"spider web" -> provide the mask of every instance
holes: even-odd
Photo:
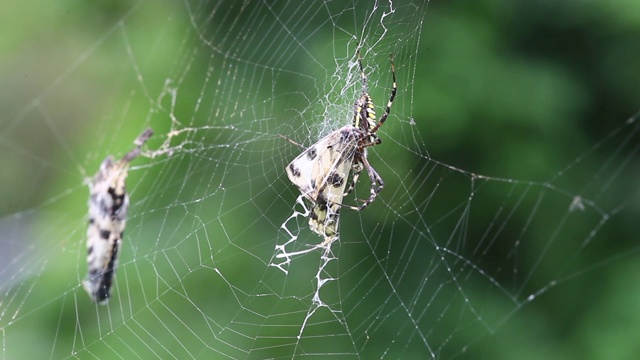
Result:
[[[631,35],[640,31],[635,11],[606,5],[578,5],[453,4],[377,2],[160,2],[85,4],[44,2],[37,10],[5,7],[3,14],[31,14],[31,19],[4,19],[11,31],[4,44],[10,55],[2,62],[5,116],[0,125],[0,197],[0,358],[207,358],[520,358],[523,353],[538,358],[621,358],[638,353],[632,329],[638,328],[637,236],[640,129],[637,98],[637,75],[625,69]],[[305,204],[283,169],[301,150],[282,136],[307,146],[351,120],[354,102],[362,90],[355,49],[359,45],[379,116],[392,88],[388,54],[395,56],[398,91],[389,119],[378,133],[383,142],[369,151],[369,160],[387,184],[374,203],[361,212],[341,210],[340,238],[327,246],[308,229]],[[156,132],[130,170],[127,182],[131,204],[111,301],[104,306],[93,303],[80,284],[86,273],[87,182],[108,154],[119,158],[131,149],[134,138],[148,126]],[[369,183],[364,175],[348,201],[369,196]],[[599,58],[607,77],[591,73],[600,63],[575,60]],[[525,25],[513,29],[522,12],[530,15]],[[597,17],[601,27],[595,29],[586,13]],[[562,33],[571,45],[550,40]],[[594,31],[585,39],[583,29]]]

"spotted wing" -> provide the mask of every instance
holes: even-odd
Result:
[[[351,169],[353,157],[351,157],[339,162],[336,165],[329,173],[327,178],[312,207],[309,216],[309,226],[312,231],[328,239],[332,238],[338,235],[339,215],[346,185],[348,176]]]
[[[123,233],[125,229],[129,200],[125,185],[130,162],[140,155],[142,146],[153,135],[153,130],[147,128],[134,142],[135,148],[125,155],[118,163],[110,156],[103,161],[98,172],[90,184],[89,213],[89,224],[87,232],[87,256],[88,274],[82,285],[94,301],[104,305],[110,298],[122,242]]]
[[[309,222],[311,230],[325,237],[332,237],[338,234],[338,225],[339,213],[344,192],[356,149],[357,145],[356,130],[353,126],[346,126],[329,134],[307,149],[297,157],[287,166],[286,171],[290,180],[300,189],[301,193],[313,203],[309,218]]]
[[[115,164],[112,157],[108,157],[103,163],[90,188],[89,211],[89,226],[87,231],[88,267],[88,276],[82,283],[85,289],[95,301],[102,304],[108,302],[117,266],[123,232],[125,228],[129,199],[124,183],[128,169],[128,163],[122,161]]]

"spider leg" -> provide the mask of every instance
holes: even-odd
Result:
[[[393,81],[391,95],[384,113],[381,117],[376,126],[371,129],[369,133],[375,133],[383,124],[386,120],[389,114],[394,100],[396,95],[397,89],[395,70],[395,66],[393,60],[393,55],[390,55],[390,60],[391,64],[392,74]]]
[[[367,78],[366,73],[365,75],[364,68],[362,63],[362,59],[360,51],[360,45],[358,45],[356,50],[357,54],[357,59],[361,75],[361,79],[363,86],[363,93],[368,93]]]
[[[361,200],[365,202],[356,209],[359,211],[365,208],[374,201],[377,195],[384,187],[384,183],[381,177],[369,163],[366,156],[361,156],[359,160],[361,161],[367,171],[371,182],[370,197],[366,200]]]
[[[346,208],[357,211],[360,211],[365,208],[372,203],[375,199],[378,193],[382,190],[384,186],[384,182],[378,173],[367,163],[364,168],[366,168],[370,179],[372,184],[371,187],[371,193],[370,197],[366,200],[362,199],[356,199],[356,201],[360,201],[364,203],[359,206],[354,206],[341,203],[331,203],[341,207]],[[354,188],[358,178],[361,171],[358,171],[356,177],[356,173],[354,173],[354,180],[351,184],[349,189],[345,192],[345,196],[349,194]]]
[[[279,134],[277,135],[284,139],[297,146],[303,149],[305,149],[307,148],[303,145],[294,141],[291,139],[281,134]]]
[[[360,175],[364,167],[362,163],[359,159],[360,158],[354,158],[354,161],[352,166],[353,174],[352,180],[343,195],[343,196],[347,196],[348,195],[354,190],[355,186],[357,183]]]
[[[354,172],[353,179],[348,189],[344,194],[344,196],[348,195],[354,188],[363,169],[366,169],[371,182],[370,195],[369,199],[355,199],[364,203],[358,207],[344,204],[338,204],[342,207],[348,208],[357,211],[364,209],[374,201],[377,195],[384,187],[384,182],[381,177],[369,163],[366,157],[366,154],[363,155],[359,155],[354,158],[353,166]]]

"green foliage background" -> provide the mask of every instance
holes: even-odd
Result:
[[[233,321],[265,325],[244,332],[261,336],[258,341],[220,331],[216,344],[233,344],[219,351],[242,359],[290,355],[291,347],[278,348],[278,337],[295,338],[313,288],[314,260],[296,265],[285,280],[264,270],[269,257],[255,261],[254,254],[271,254],[275,239],[270,235],[289,214],[295,194],[280,169],[298,152],[277,136],[281,133],[308,144],[326,129],[303,123],[296,111],[325,106],[322,90],[343,44],[353,40],[334,29],[354,26],[352,17],[336,18],[330,27],[321,13],[309,26],[321,30],[300,46],[288,45],[286,36],[269,43],[222,37],[217,45],[201,41],[224,33],[214,18],[202,39],[192,33],[192,14],[207,14],[216,4],[183,2],[69,1],[26,3],[10,1],[0,4],[0,79],[2,118],[0,125],[0,211],[6,225],[26,218],[22,232],[3,225],[7,264],[0,277],[5,294],[0,319],[1,354],[8,359],[122,356],[204,358],[219,349],[203,349],[201,337],[188,331],[211,328]],[[442,340],[436,328],[430,345],[443,347],[441,357],[509,359],[634,359],[640,351],[640,296],[637,223],[640,207],[638,147],[634,143],[615,156],[622,135],[609,142],[606,137],[639,110],[640,2],[634,1],[435,1],[415,4],[423,23],[419,34],[391,34],[366,62],[374,71],[372,94],[380,106],[388,95],[387,49],[396,51],[400,91],[374,164],[388,183],[380,203],[361,214],[343,214],[343,229],[352,224],[374,240],[410,238],[413,228],[388,215],[389,207],[400,209],[409,199],[392,195],[395,184],[413,185],[433,160],[473,173],[531,182],[547,181],[580,156],[589,154],[579,167],[552,183],[558,188],[578,192],[594,179],[598,204],[615,216],[600,229],[592,245],[580,246],[588,236],[576,227],[573,239],[555,240],[552,254],[544,254],[540,243],[530,242],[522,252],[524,269],[542,259],[543,263],[528,286],[535,291],[555,278],[560,282],[510,316],[492,332],[476,324],[442,322]],[[197,130],[173,137],[171,145],[182,144],[175,156],[139,160],[129,178],[134,208],[126,236],[137,243],[126,246],[118,276],[120,301],[115,310],[95,309],[78,285],[83,276],[86,188],[81,178],[92,175],[106,154],[122,155],[143,128],[152,124],[157,135],[148,147],[159,148],[169,127],[169,113]],[[500,198],[510,187],[490,182],[476,202],[470,232],[484,230],[501,204],[514,208],[513,200]],[[469,196],[469,178],[444,170],[444,185],[438,194],[442,209]],[[399,346],[389,356],[424,358],[429,354],[411,338],[412,324],[403,332],[389,330]],[[503,317],[501,298],[482,297],[481,282],[465,282],[469,298],[487,311],[482,317]],[[567,204],[550,205],[549,218],[535,223],[543,240],[556,225]],[[486,267],[501,284],[509,284],[509,275],[500,273],[491,253],[477,258],[471,253],[464,255]],[[369,258],[344,277],[342,287],[361,286]],[[338,352],[340,342],[324,336],[303,350]],[[361,250],[357,244],[340,250],[341,264],[357,264]],[[609,159],[622,160],[630,160],[612,187],[607,184],[617,169],[604,167]],[[434,222],[444,212],[405,215],[401,220]],[[208,73],[227,70],[226,83],[203,85]],[[236,7],[221,12],[240,23],[253,21]],[[264,318],[238,311],[238,304],[270,314],[291,314]],[[417,186],[412,200],[429,198],[432,186]],[[255,52],[224,53],[235,40]],[[286,15],[286,4],[252,5]],[[532,210],[524,210],[513,223],[515,235]],[[388,345],[371,342],[366,349],[376,356]],[[244,129],[228,127],[245,119],[256,120]],[[247,296],[272,291],[273,285],[280,298]],[[183,289],[190,289],[186,295],[195,308],[171,306],[185,302]],[[105,319],[124,324],[113,335]],[[266,31],[279,24],[258,23],[255,32]],[[510,252],[515,243],[507,242],[495,252]],[[367,2],[354,4],[365,13],[373,7]],[[167,87],[180,90],[174,105]],[[599,219],[586,218],[586,229],[592,229]],[[63,344],[71,344],[82,352],[72,355]],[[327,299],[337,296],[337,288],[327,288]],[[415,121],[415,133],[406,133],[410,119]],[[373,297],[388,295],[372,285]],[[129,338],[148,346],[128,347]],[[392,39],[409,39],[394,49]],[[331,100],[351,104],[352,96]],[[215,319],[203,317],[199,311],[217,314]],[[345,331],[328,327],[318,334]],[[358,304],[357,311],[370,312],[366,304]],[[309,64],[307,50],[320,64]],[[233,112],[237,105],[254,113]],[[243,352],[264,346],[267,351]],[[293,327],[269,327],[290,322]],[[469,242],[482,235],[468,234]],[[306,121],[322,121],[312,115]]]

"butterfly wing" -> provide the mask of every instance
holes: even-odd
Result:
[[[89,212],[89,226],[87,232],[87,248],[88,276],[82,283],[85,289],[95,301],[102,304],[106,303],[109,299],[120,252],[122,235],[125,228],[127,211],[129,203],[129,198],[125,188],[125,181],[128,169],[128,162],[122,161],[115,163],[112,157],[107,157],[102,164],[90,187]]]
[[[311,209],[309,217],[309,226],[312,231],[326,238],[332,238],[338,235],[339,215],[344,192],[349,174],[352,164],[352,157],[337,163],[335,167],[329,172],[318,196]]]
[[[309,224],[312,231],[324,237],[332,237],[338,235],[338,227],[339,213],[343,196],[357,144],[353,126],[346,126],[329,134],[307,149],[292,161],[286,168],[289,179],[300,189],[301,193],[313,203],[309,218]]]

